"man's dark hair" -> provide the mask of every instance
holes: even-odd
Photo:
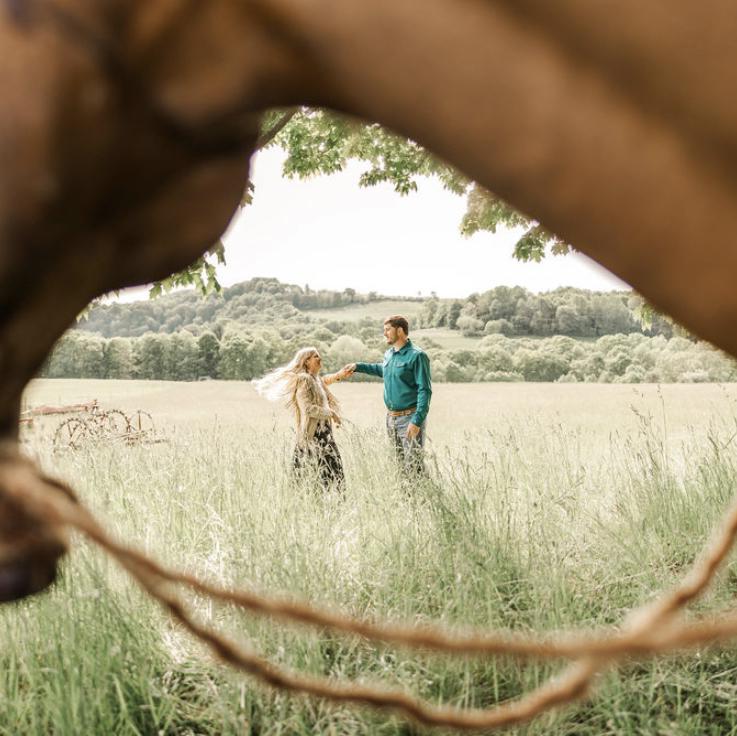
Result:
[[[384,324],[390,324],[392,327],[397,328],[401,327],[406,335],[409,335],[409,325],[408,320],[404,317],[400,315],[396,315],[388,317],[384,320]]]

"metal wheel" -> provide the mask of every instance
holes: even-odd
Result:
[[[74,417],[62,422],[57,428],[54,434],[53,441],[54,451],[76,450],[81,448],[90,438],[90,431],[86,422],[78,418]]]
[[[101,413],[95,420],[100,432],[105,439],[112,440],[122,439],[126,438],[130,430],[128,416],[122,411],[117,409],[113,409]]]
[[[152,439],[155,432],[155,427],[153,419],[148,412],[141,410],[137,410],[128,417],[129,435],[129,441],[139,441],[145,439]]]

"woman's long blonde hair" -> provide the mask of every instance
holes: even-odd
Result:
[[[270,401],[282,401],[289,407],[294,405],[297,382],[300,375],[308,372],[306,364],[311,357],[320,353],[315,347],[304,347],[299,350],[288,364],[279,367],[268,373],[260,379],[253,379],[252,383],[259,394]]]

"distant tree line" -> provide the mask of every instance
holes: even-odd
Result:
[[[40,374],[47,377],[160,379],[188,381],[202,379],[249,380],[290,359],[298,348],[314,344],[323,354],[327,371],[357,360],[379,361],[385,348],[377,320],[367,317],[360,320],[325,319],[310,309],[343,306],[386,298],[374,293],[363,296],[348,288],[340,292],[316,291],[261,277],[223,290],[222,295],[203,298],[193,292],[176,292],[154,300],[125,304],[96,305],[85,320],[61,339]],[[696,341],[671,322],[648,309],[637,295],[626,292],[599,293],[575,289],[561,289],[536,295],[520,287],[499,287],[461,300],[442,300],[433,296],[422,301],[419,316],[411,320],[412,328],[448,328],[476,338],[468,349],[447,350],[442,343],[423,335],[417,342],[431,355],[434,380],[456,382],[501,381],[661,382],[736,381],[735,362],[706,343]]]
[[[649,312],[649,322],[642,320],[643,301],[633,292],[596,292],[567,288],[536,295],[520,287],[501,286],[461,300],[429,298],[411,300],[423,303],[418,316],[413,322],[413,327],[436,327],[457,330],[470,337],[500,334],[507,336],[538,336],[564,335],[580,338],[596,338],[604,335],[638,333],[669,338],[683,333],[668,320],[653,312]],[[205,330],[217,331],[230,321],[244,325],[280,326],[286,323],[299,323],[303,325],[326,324],[332,332],[353,334],[352,324],[338,320],[326,320],[313,310],[363,304],[385,298],[376,293],[360,294],[349,288],[339,291],[317,291],[269,278],[257,278],[225,289],[221,294],[204,297],[192,291],[175,292],[156,299],[128,304],[115,303],[95,306],[76,329],[97,333],[105,337],[139,337],[149,332],[172,333],[185,329],[196,335]]]
[[[737,380],[737,363],[727,355],[705,342],[697,342],[681,337],[666,338],[662,336],[648,337],[641,333],[605,335],[594,341],[584,341],[565,336],[538,339],[526,338],[511,338],[501,335],[491,335],[482,339],[475,350],[438,351],[432,349],[434,379],[438,381],[463,382],[492,381],[637,383],[729,382]]]
[[[365,339],[352,335],[336,335],[322,326],[309,332],[270,328],[247,330],[232,322],[221,334],[206,330],[197,336],[185,330],[171,334],[151,333],[135,338],[116,337],[109,338],[72,330],[60,340],[40,376],[55,378],[88,378],[149,379],[187,381],[202,379],[250,380],[289,360],[300,346],[315,345],[323,353],[326,370],[335,370],[347,362],[381,360],[384,347],[374,325]],[[438,382],[533,381],[629,383],[652,382],[725,382],[737,380],[737,363],[708,344],[679,337],[669,338],[633,333],[603,336],[593,341],[583,341],[564,336],[536,339],[488,335],[473,349],[445,350],[428,341],[426,347],[432,361],[433,379]]]
[[[421,327],[438,327],[461,331],[465,336],[476,337],[497,334],[508,336],[543,336],[562,335],[581,338],[593,338],[605,335],[641,333],[651,336],[661,335],[668,338],[679,332],[670,321],[654,312],[651,319],[645,326],[641,317],[643,303],[641,298],[631,292],[595,292],[564,287],[547,293],[534,294],[521,287],[501,286],[479,294],[473,294],[464,300],[440,300],[436,298],[427,299],[423,304],[419,317]]]
[[[285,326],[280,330],[271,328],[243,329],[236,323],[229,323],[222,332],[204,331],[197,336],[186,330],[170,333],[148,333],[140,337],[106,337],[77,330],[70,330],[61,338],[39,375],[48,378],[99,378],[189,381],[204,379],[249,380],[262,375],[273,367],[288,362],[299,348],[309,345],[317,347],[324,356],[326,363],[337,368],[353,360],[378,360],[382,355],[378,336],[372,340],[374,347],[369,347],[359,338],[348,335],[337,336],[322,326],[310,331],[295,331]],[[378,332],[373,324],[372,333]]]
[[[282,283],[272,278],[255,278],[206,297],[192,290],[174,292],[155,299],[125,304],[121,303],[99,304],[92,307],[84,319],[76,325],[77,330],[99,334],[105,337],[138,337],[150,332],[173,333],[185,328],[194,334],[234,321],[243,324],[281,324],[286,322],[323,323],[321,317],[310,315],[310,310],[345,307],[386,298],[374,292],[359,294],[349,287],[341,291],[313,290],[307,285],[303,287]]]

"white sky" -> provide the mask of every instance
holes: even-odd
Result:
[[[521,231],[500,230],[494,235],[484,232],[465,239],[458,231],[466,200],[444,190],[436,180],[426,179],[419,182],[419,191],[402,198],[390,185],[362,188],[356,184],[363,166],[354,162],[343,173],[309,180],[289,180],[281,177],[282,150],[270,149],[255,156],[253,178],[256,188],[254,202],[237,214],[224,238],[228,265],[217,270],[220,281],[225,287],[254,277],[275,277],[283,282],[335,290],[351,287],[360,292],[376,291],[388,295],[429,295],[432,290],[442,297],[461,297],[500,285],[520,285],[532,291],[546,291],[563,285],[598,290],[628,288],[625,284],[582,254],[546,258],[541,264],[517,262],[511,250]],[[121,295],[124,300],[144,297],[146,292],[136,288]]]

